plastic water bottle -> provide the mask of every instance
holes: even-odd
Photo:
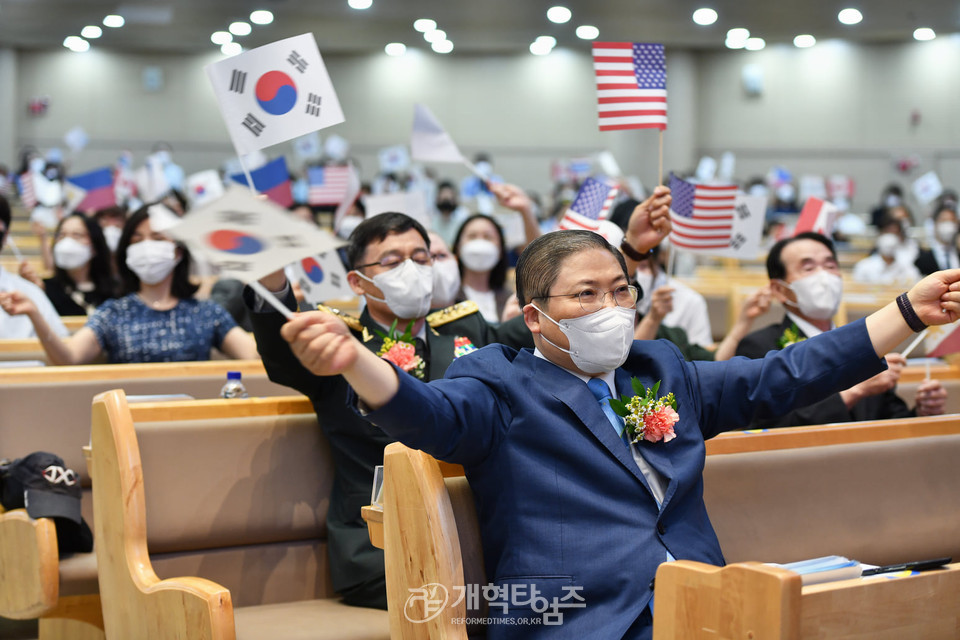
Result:
[[[241,380],[241,372],[235,371],[229,371],[227,374],[227,381],[221,390],[220,397],[228,399],[237,398],[247,398],[248,394],[246,389]]]

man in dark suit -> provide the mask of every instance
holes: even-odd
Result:
[[[362,222],[352,234],[346,255],[352,269],[346,278],[356,294],[366,297],[366,307],[358,319],[328,308],[322,309],[338,314],[365,348],[376,355],[383,349],[385,332],[396,322],[395,336],[401,335],[409,323],[416,356],[424,363],[418,374],[425,380],[442,378],[448,366],[461,355],[496,341],[519,347],[532,345],[532,337],[520,317],[496,327],[489,326],[478,312],[477,304],[466,301],[428,315],[433,286],[427,233],[415,220],[401,213],[387,213]],[[386,608],[383,552],[370,544],[366,526],[360,515],[361,506],[369,504],[375,466],[383,464],[383,448],[395,440],[346,407],[347,384],[342,377],[315,377],[301,365],[279,333],[285,318],[255,298],[248,288],[244,295],[249,306],[260,312],[250,314],[258,347],[270,380],[293,388],[310,398],[318,415],[318,421],[330,443],[335,469],[334,489],[327,520],[329,549],[333,587],[349,604]],[[292,310],[296,304],[282,271],[262,279],[263,284],[276,293]]]
[[[772,294],[787,308],[783,321],[751,333],[740,342],[736,354],[751,358],[761,358],[771,350],[777,350],[833,329],[832,321],[842,298],[842,281],[833,242],[820,234],[808,232],[779,241],[771,249],[766,260]],[[880,374],[827,397],[819,402],[798,408],[782,416],[756,420],[749,426],[753,428],[805,425],[908,417],[912,415],[938,415],[943,413],[947,395],[939,380],[924,381],[918,388],[916,409],[911,410],[894,391],[906,359],[898,354],[887,354],[888,369]]]
[[[490,607],[490,615],[506,619],[487,628],[490,638],[650,638],[652,626],[653,577],[659,563],[675,558],[722,564],[724,560],[702,499],[706,438],[749,422],[755,414],[770,415],[815,400],[884,369],[882,355],[912,332],[895,303],[863,320],[758,361],[685,362],[676,347],[664,341],[632,341],[635,297],[622,256],[595,233],[565,230],[537,238],[521,255],[516,271],[517,294],[537,349],[519,351],[500,345],[488,346],[453,363],[444,379],[425,384],[371,354],[334,315],[305,313],[284,325],[282,333],[301,362],[316,375],[343,375],[357,394],[357,410],[398,440],[438,457],[463,464],[477,504],[487,577],[499,588],[504,607]],[[946,323],[960,316],[960,270],[933,275],[912,289],[907,303],[912,323]],[[633,443],[623,441],[624,423],[610,414],[609,393],[632,395],[631,376],[662,397],[643,418],[642,436],[630,427]],[[629,253],[650,249],[669,229],[668,218],[657,217],[653,228],[628,230]],[[564,613],[561,626],[543,626],[543,603]],[[658,187],[659,202],[666,211],[670,198]]]

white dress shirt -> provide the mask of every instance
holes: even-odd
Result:
[[[66,337],[68,332],[52,304],[45,294],[39,287],[17,275],[11,273],[0,267],[0,291],[19,291],[32,300],[41,315],[55,334],[61,337]],[[27,339],[36,337],[36,333],[32,323],[27,315],[11,316],[0,310],[0,339]]]

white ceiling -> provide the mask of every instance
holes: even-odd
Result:
[[[588,49],[588,44],[574,37],[576,25],[589,24],[599,27],[601,40],[657,42],[691,48],[722,48],[727,28],[746,27],[769,43],[790,42],[798,33],[810,33],[819,39],[844,38],[859,42],[909,41],[914,27],[931,26],[940,36],[960,31],[960,2],[953,0],[714,0],[568,0],[565,4],[573,10],[573,19],[565,25],[555,25],[545,19],[546,8],[563,0],[373,0],[373,7],[363,11],[351,10],[343,0],[0,0],[0,46],[22,49],[51,49],[59,47],[66,36],[77,35],[86,24],[98,24],[107,13],[127,13],[128,24],[120,29],[104,29],[104,36],[92,42],[94,47],[141,52],[198,52],[214,50],[208,36],[235,20],[245,20],[253,8],[271,9],[277,18],[271,26],[255,27],[251,36],[236,39],[249,48],[312,30],[323,53],[357,53],[381,51],[386,43],[396,41],[424,49],[427,45],[411,25],[416,18],[433,17],[455,45],[454,54],[523,53],[538,35],[553,35],[561,46]],[[701,27],[691,22],[692,11],[701,6],[713,6],[721,16],[713,26]],[[854,27],[838,23],[837,12],[845,6],[856,6],[864,13],[864,21]],[[137,22],[134,11],[148,18],[171,18],[158,24]]]

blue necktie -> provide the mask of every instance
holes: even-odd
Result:
[[[619,417],[610,405],[609,401],[612,397],[609,387],[604,381],[598,378],[592,378],[588,381],[587,385],[590,390],[599,403],[602,410],[620,438],[629,449],[629,440],[627,436],[623,419]]]

